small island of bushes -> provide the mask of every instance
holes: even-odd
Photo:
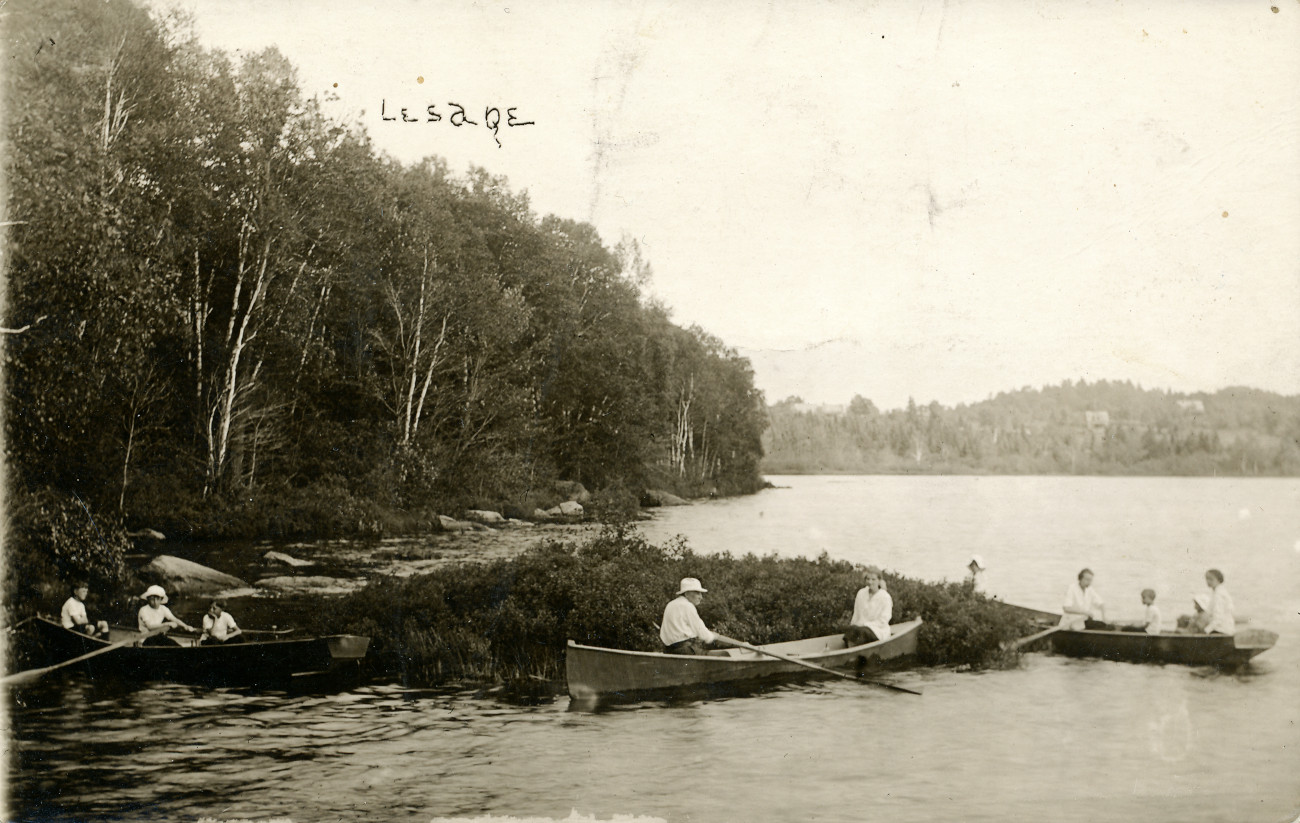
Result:
[[[518,683],[542,680],[563,685],[563,654],[568,638],[589,645],[650,651],[660,649],[656,624],[680,577],[700,577],[711,591],[699,609],[706,623],[721,633],[755,643],[777,642],[838,632],[847,624],[855,593],[862,584],[861,568],[823,554],[815,559],[768,556],[694,553],[681,539],[656,547],[633,527],[612,524],[585,541],[548,540],[512,559],[450,566],[419,577],[383,580],[340,600],[317,618],[319,631],[359,633],[373,637],[368,665],[375,677],[391,677],[410,687],[456,682]],[[918,664],[987,667],[1014,661],[1005,644],[1035,628],[964,583],[925,582],[888,572],[884,575],[894,600],[894,620],[922,616]]]

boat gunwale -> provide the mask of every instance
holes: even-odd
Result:
[[[758,660],[780,661],[776,658],[752,652],[752,657],[735,657],[728,655],[679,655],[663,652],[628,650],[581,644],[569,638],[565,647],[597,652],[638,657],[680,659],[726,663],[752,663]],[[890,630],[897,628],[889,638],[855,646],[820,651],[814,654],[800,655],[781,652],[805,661],[814,662],[819,658],[852,654],[893,642],[918,629],[924,623],[920,617],[892,625]],[[843,636],[837,633],[804,638],[794,641],[756,645],[756,648],[776,651],[773,647],[792,642],[810,642]]]

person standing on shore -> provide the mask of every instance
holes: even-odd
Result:
[[[665,608],[660,627],[660,637],[666,653],[685,655],[703,655],[708,653],[708,645],[716,641],[717,636],[705,626],[696,609],[707,591],[697,578],[686,577],[681,580],[677,595]]]

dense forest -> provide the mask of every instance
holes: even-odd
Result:
[[[933,402],[923,407],[910,400],[907,408],[882,412],[868,399],[856,395],[846,409],[813,408],[794,396],[769,407],[770,427],[764,435],[763,471],[774,473],[944,473],[1231,475],[1300,475],[1300,399],[1248,388],[1227,388],[1214,393],[1176,394],[1159,390],[1145,390],[1129,382],[1081,381],[1001,393],[978,403],[947,408]]]
[[[275,50],[235,57],[201,48],[183,19],[155,17],[136,4],[58,1],[7,8],[5,95],[7,301],[3,311],[5,435],[11,539],[20,545],[46,544],[62,572],[115,565],[76,543],[113,544],[122,527],[154,527],[174,536],[370,533],[427,527],[436,512],[549,505],[558,481],[580,481],[601,501],[634,500],[647,486],[685,493],[737,493],[756,489],[765,411],[747,360],[698,328],[681,328],[641,292],[651,270],[634,241],[607,247],[590,224],[532,213],[527,195],[480,168],[456,174],[438,157],[407,166],[381,154],[358,124],[332,121],[296,84],[294,68]]]

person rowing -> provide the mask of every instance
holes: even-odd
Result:
[[[168,599],[164,589],[158,585],[153,585],[148,587],[141,597],[147,602],[138,611],[138,630],[143,633],[162,628],[164,634],[172,628],[179,628],[192,632],[197,631],[172,613],[166,606]]]
[[[1094,575],[1091,569],[1085,568],[1077,574],[1077,582],[1068,588],[1064,600],[1060,627],[1069,630],[1096,629],[1105,629],[1110,627],[1105,623],[1105,608],[1103,600],[1092,586]]]
[[[660,627],[660,637],[666,653],[680,655],[706,655],[718,636],[708,629],[700,617],[697,608],[707,590],[697,578],[689,577],[681,579],[677,596],[666,605]]]

